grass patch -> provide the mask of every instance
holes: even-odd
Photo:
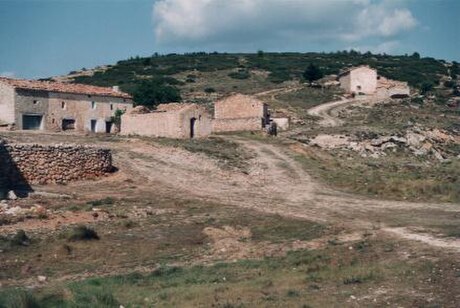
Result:
[[[93,278],[34,291],[32,297],[30,293],[22,293],[23,299],[47,307],[112,307],[121,305],[126,306],[224,306],[232,305],[251,306],[265,306],[268,302],[275,306],[284,305],[297,305],[301,302],[308,302],[314,306],[330,306],[348,300],[351,292],[357,296],[368,294],[370,288],[385,285],[387,289],[392,288],[396,290],[403,285],[417,286],[433,274],[433,269],[440,265],[424,260],[409,263],[393,259],[393,254],[376,249],[382,243],[372,243],[373,249],[365,254],[355,251],[351,251],[345,246],[334,246],[321,251],[303,251],[290,252],[284,257],[274,257],[257,260],[241,260],[230,263],[219,263],[208,266],[199,265],[190,267],[162,266],[152,272],[144,274],[138,273],[100,278]],[[362,305],[396,304],[409,305],[414,299],[411,295],[401,298],[395,296],[393,301],[391,290],[385,297],[363,299]],[[0,306],[4,306],[11,294],[9,289],[0,291]],[[328,290],[326,296],[319,290]]]

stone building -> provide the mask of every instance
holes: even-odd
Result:
[[[213,132],[245,131],[255,131],[264,129],[266,125],[270,123],[270,118],[267,104],[251,96],[236,94],[215,102],[214,108],[215,106],[213,125]]]
[[[357,94],[374,94],[377,89],[377,71],[367,66],[361,66],[357,67],[351,68],[339,74],[340,87],[348,93]]]
[[[4,125],[8,125],[20,130],[72,131],[85,132],[112,132],[112,118],[117,109],[129,111],[133,105],[131,96],[119,91],[116,87],[108,88],[77,84],[13,79],[0,77],[0,122]]]
[[[121,133],[124,135],[135,135],[157,137],[162,137],[182,139],[193,138],[202,138],[210,135],[212,128],[212,118],[205,108],[196,104],[169,103],[171,104],[160,104],[155,111],[150,111],[144,107],[137,107],[130,112],[128,112],[122,116],[121,127]]]
[[[410,96],[410,88],[407,82],[396,81],[394,80],[388,79],[382,76],[378,76],[378,79],[376,92],[378,97],[387,98],[404,98]]]

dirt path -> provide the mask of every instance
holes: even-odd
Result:
[[[238,171],[225,171],[218,167],[217,163],[203,155],[190,153],[181,149],[162,147],[138,142],[122,151],[117,151],[115,158],[117,163],[133,174],[146,180],[144,184],[164,189],[166,194],[171,193],[178,195],[254,209],[269,213],[327,223],[340,224],[353,231],[387,227],[386,222],[390,223],[396,212],[413,211],[413,215],[427,215],[423,211],[432,210],[455,214],[460,213],[458,205],[452,204],[419,203],[376,200],[338,192],[315,181],[295,159],[285,149],[258,141],[234,136],[227,136],[226,138],[236,142],[255,154],[249,174],[244,174]],[[440,238],[432,241],[421,241],[427,244],[438,247],[460,249],[460,242]],[[405,235],[393,231],[394,235],[410,239],[410,232],[406,230]]]
[[[343,121],[338,118],[338,112],[344,108],[348,107],[352,105],[370,104],[374,104],[378,102],[382,101],[382,99],[370,96],[363,96],[361,97],[357,97],[353,99],[343,99],[339,101],[335,101],[319,105],[311,108],[307,111],[309,115],[319,117],[322,119],[319,122],[320,125],[326,127],[333,127],[342,125]]]

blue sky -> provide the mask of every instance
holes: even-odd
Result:
[[[423,55],[443,59],[460,61],[460,0],[0,0],[0,75],[12,76],[20,78],[39,78],[68,73],[72,70],[112,63],[136,55],[144,56],[159,53],[200,51],[254,52],[260,49],[267,51],[333,51],[354,48],[362,51],[385,52],[391,54],[402,54],[417,51]]]

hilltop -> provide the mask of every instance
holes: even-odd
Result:
[[[64,79],[72,82],[103,86],[112,86],[117,85],[124,91],[133,94],[137,86],[145,80],[154,79],[160,84],[176,87],[180,90],[182,97],[193,98],[201,97],[213,93],[225,94],[231,92],[239,92],[247,94],[251,94],[280,87],[280,84],[295,83],[302,80],[302,74],[310,63],[316,64],[325,74],[337,74],[344,68],[365,64],[377,69],[380,75],[392,79],[408,82],[410,86],[418,88],[437,86],[442,82],[449,79],[449,75],[458,74],[458,63],[451,64],[446,61],[427,57],[422,57],[417,53],[410,55],[397,56],[343,51],[334,53],[267,53],[260,51],[255,54],[203,53],[173,54],[163,55],[155,54],[150,57],[137,57],[120,61],[113,65],[102,66],[91,70],[84,69],[78,72],[73,72]]]

